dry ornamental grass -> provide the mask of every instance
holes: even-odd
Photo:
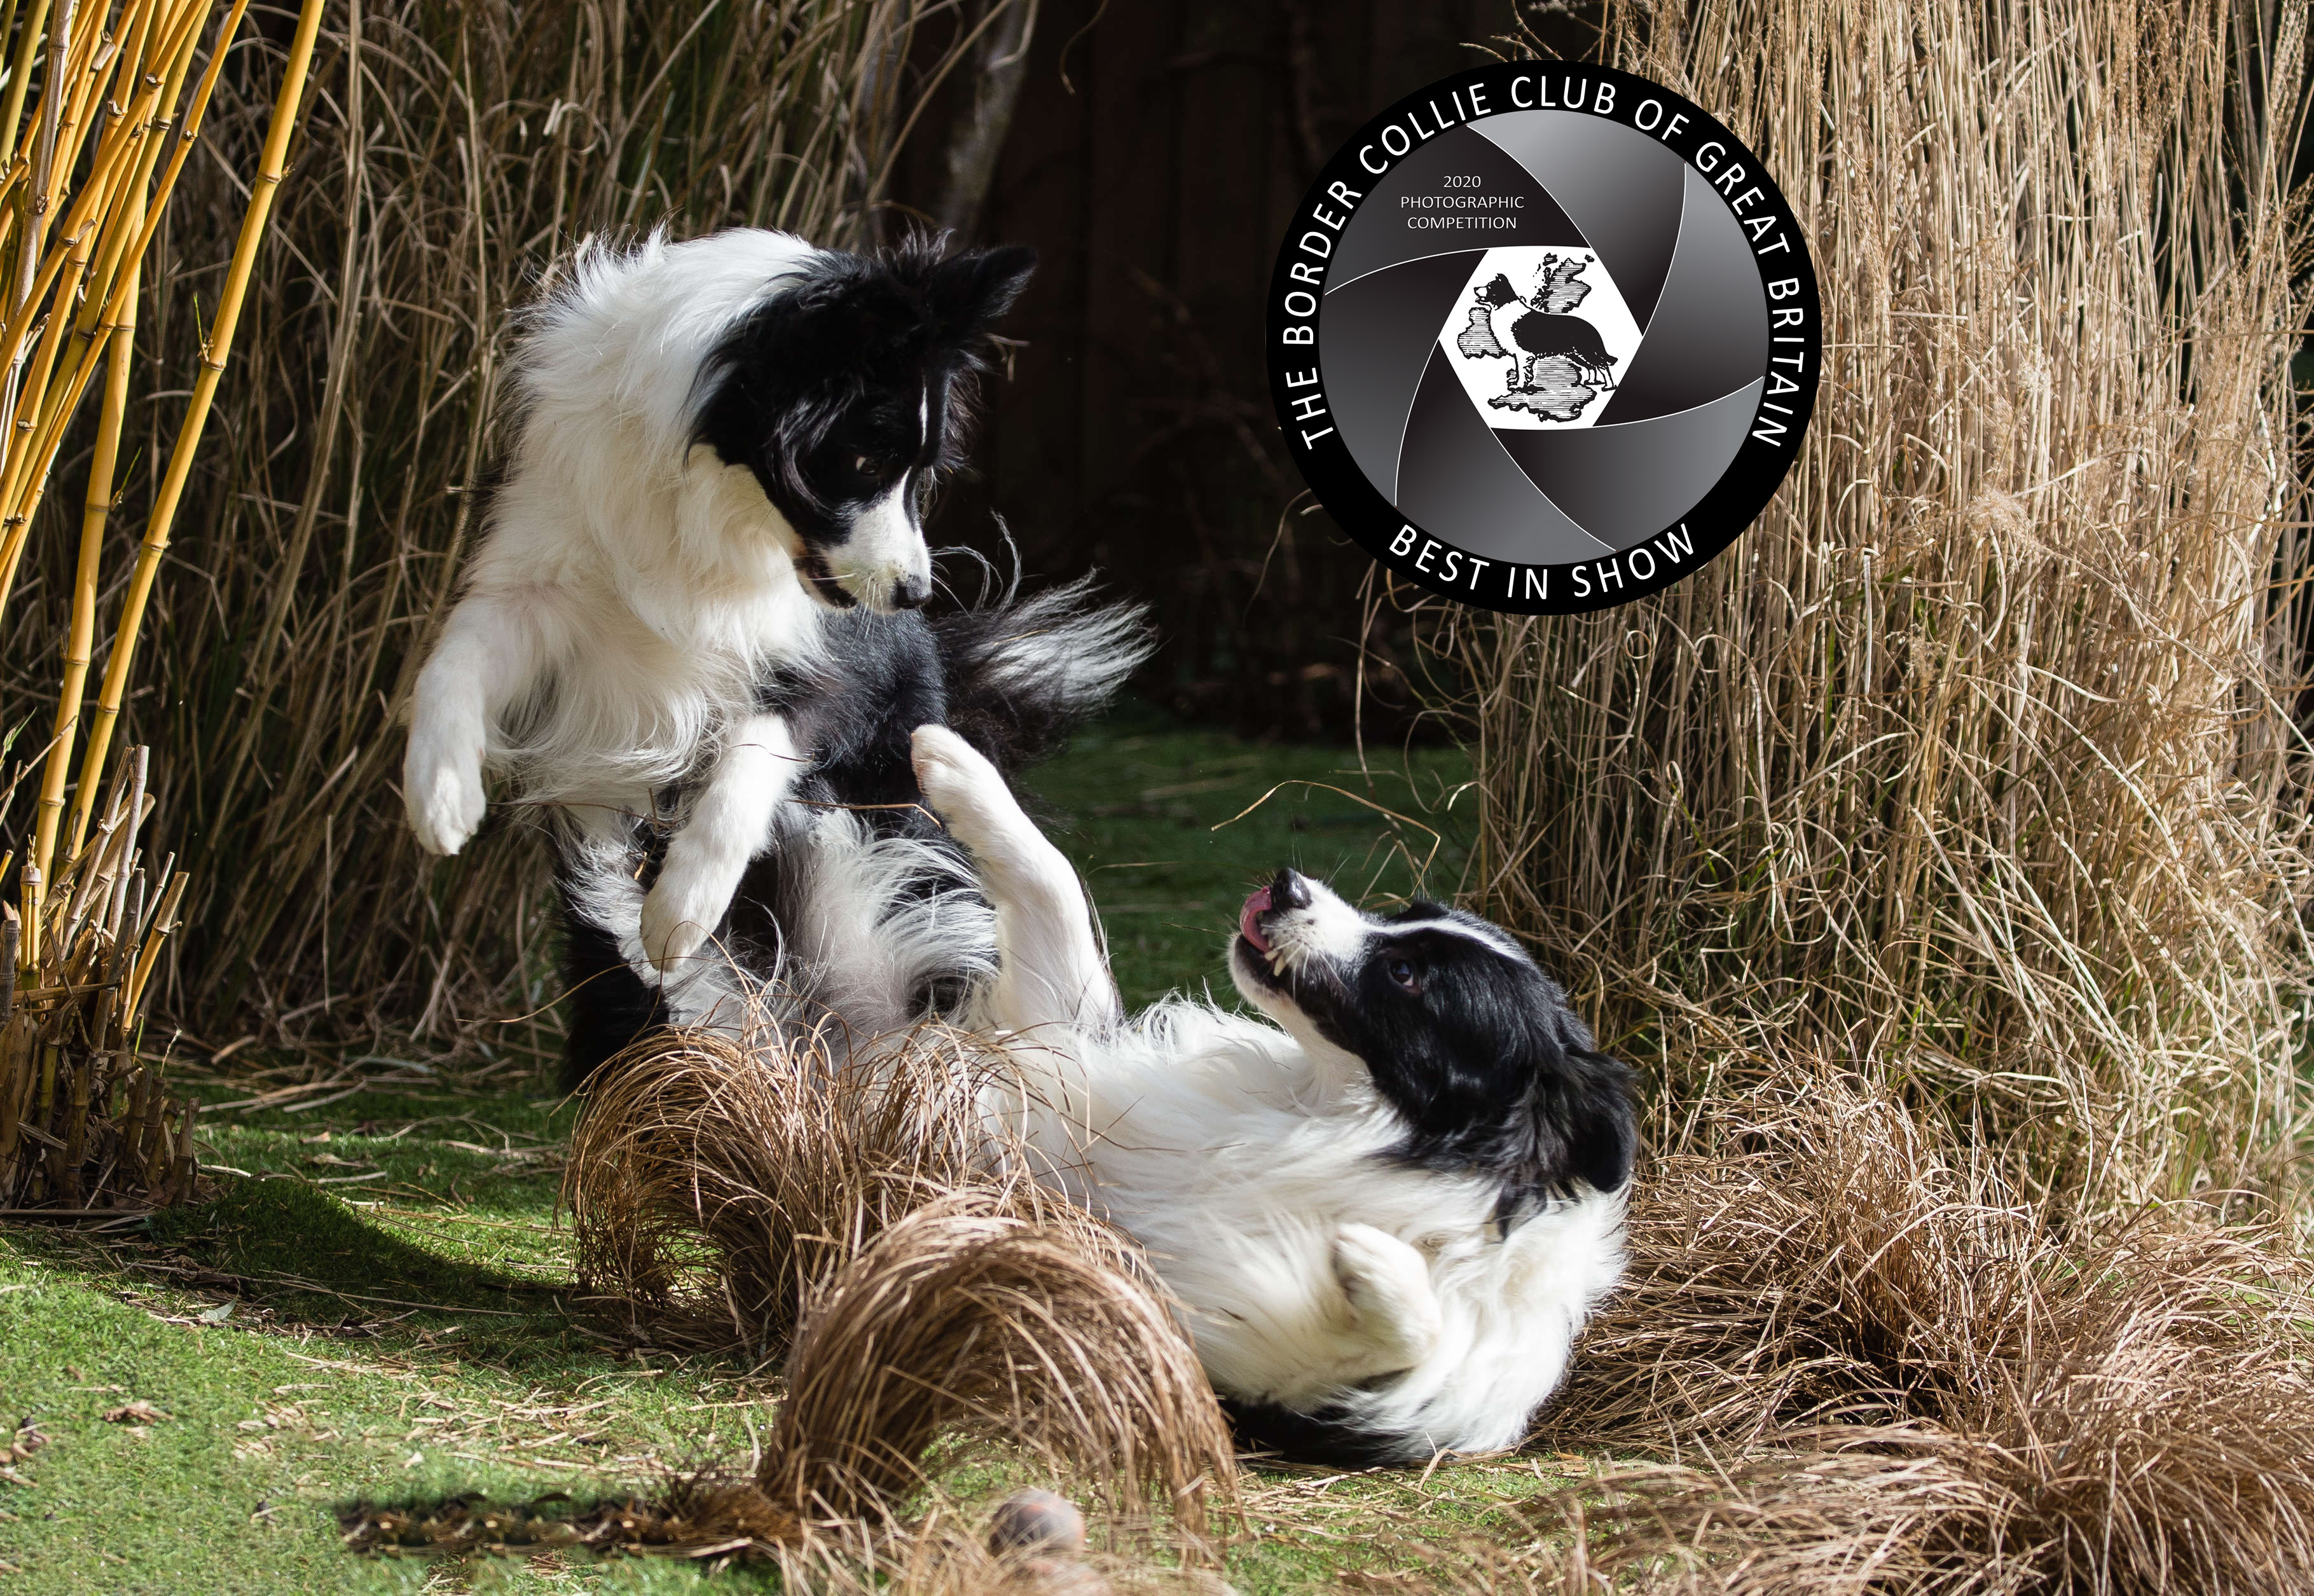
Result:
[[[574,1142],[567,1184],[585,1284],[630,1327],[658,1343],[784,1353],[787,1394],[754,1476],[718,1498],[734,1536],[794,1547],[888,1519],[935,1477],[990,1441],[1100,1492],[1114,1514],[1161,1513],[1176,1540],[1194,1548],[1234,1493],[1231,1442],[1214,1395],[1159,1286],[1128,1239],[1034,1183],[994,1173],[1018,1164],[981,1119],[975,1093],[1002,1055],[976,1039],[929,1026],[879,1054],[837,1067],[825,1050],[676,1032],[637,1045],[596,1086]]]
[[[2306,322],[2306,213],[2287,190],[2306,93],[2304,6],[1715,0],[1704,4],[1609,5],[1602,54],[1699,100],[1759,150],[1808,235],[1824,295],[1824,365],[1817,411],[1790,480],[1761,520],[1711,566],[1664,595],[1583,618],[1504,619],[1440,610],[1435,641],[1456,660],[1484,809],[1476,900],[1531,939],[1620,1044],[1662,1072],[1656,1133],[1677,1146],[1756,1061],[1797,1045],[1847,1059],[1992,1137],[2024,1136],[2045,1178],[2091,1202],[2281,1180],[2309,1108],[2294,1063],[2309,963],[2296,907],[2310,888],[2295,708],[2307,546],[2287,331]]]

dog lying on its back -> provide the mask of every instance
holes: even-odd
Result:
[[[1624,1202],[1635,1149],[1629,1070],[1601,1053],[1559,989],[1506,933],[1477,917],[1419,901],[1387,919],[1365,915],[1290,869],[1246,902],[1229,961],[1238,991],[1275,1025],[1175,998],[1126,1022],[1074,872],[1016,804],[1000,772],[947,727],[926,726],[913,739],[924,798],[969,851],[995,912],[998,970],[976,992],[967,1022],[1011,1036],[1022,1088],[992,1092],[987,1111],[1025,1135],[1050,1182],[1133,1233],[1185,1308],[1200,1356],[1243,1437],[1306,1459],[1351,1467],[1514,1445],[1565,1373],[1577,1334],[1621,1273]]]
[[[549,807],[557,826],[576,971],[602,974],[583,997],[573,1051],[616,1049],[609,1030],[658,1015],[706,1023],[728,992],[702,946],[720,930],[750,863],[767,850],[826,840],[798,798],[826,804],[906,800],[908,727],[955,718],[1008,763],[1104,700],[1146,651],[1134,615],[1091,607],[1082,587],[932,626],[917,612],[932,592],[921,515],[933,482],[959,459],[972,388],[992,349],[990,331],[1033,269],[1033,252],[1015,248],[949,253],[923,240],[870,257],[819,250],[787,234],[741,228],[676,244],[655,235],[630,252],[589,240],[567,285],[533,313],[517,362],[517,437],[458,602],[415,685],[403,796],[421,845],[455,854],[482,819],[486,767],[508,775],[517,801]],[[937,843],[870,869],[879,896],[853,881],[820,883],[800,859],[764,891],[807,898],[776,929],[840,948],[879,944],[881,914],[942,875]],[[897,960],[866,1010],[846,1023],[880,1025],[941,982]],[[678,800],[647,894],[633,885],[662,797]],[[958,974],[976,967],[968,946],[949,959]],[[971,911],[969,892],[950,892],[956,918]]]

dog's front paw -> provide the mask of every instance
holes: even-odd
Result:
[[[672,856],[645,898],[639,924],[643,954],[661,974],[669,974],[700,950],[725,913],[737,882],[720,872],[681,866]]]
[[[1403,1355],[1409,1363],[1418,1362],[1433,1351],[1443,1331],[1442,1315],[1430,1282],[1427,1262],[1419,1251],[1394,1236],[1368,1225],[1347,1223],[1338,1228],[1332,1245],[1332,1268],[1361,1328],[1382,1346]]]
[[[991,841],[1005,814],[1016,807],[1001,775],[985,756],[947,727],[934,724],[919,727],[912,735],[912,762],[925,803],[967,848]]]
[[[413,740],[404,772],[404,797],[410,823],[422,849],[438,855],[455,855],[473,835],[485,813],[486,803],[477,759],[456,757]]]

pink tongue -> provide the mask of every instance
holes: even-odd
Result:
[[[1259,928],[1259,916],[1267,912],[1271,906],[1270,888],[1263,887],[1248,898],[1241,912],[1241,929],[1242,935],[1262,953],[1270,951],[1270,945]]]

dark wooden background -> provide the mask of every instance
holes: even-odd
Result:
[[[1334,146],[1369,117],[1428,81],[1486,57],[1470,44],[1503,36],[1515,24],[1512,0],[1044,0],[1017,109],[976,237],[1035,244],[1043,264],[1004,331],[1020,339],[1010,378],[992,384],[976,458],[984,475],[948,494],[935,523],[935,541],[996,549],[990,509],[1002,513],[1033,578],[1068,577],[1092,567],[1155,606],[1165,645],[1141,689],[1173,709],[1259,735],[1341,736],[1349,727],[1367,559],[1320,512],[1285,515],[1302,488],[1273,421],[1261,355],[1264,295],[1288,216]],[[1403,625],[1391,619],[1370,638],[1368,730],[1391,728],[1405,701],[1388,666],[1407,662]],[[901,206],[932,212],[942,186],[946,139],[919,137],[895,188]]]

